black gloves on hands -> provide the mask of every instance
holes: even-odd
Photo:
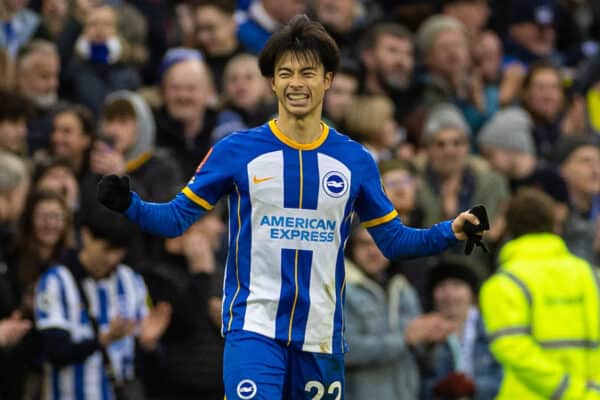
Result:
[[[128,208],[131,202],[130,181],[129,177],[127,176],[120,177],[116,175],[103,176],[98,185],[97,198],[99,202],[109,209],[121,213],[125,212]]]
[[[483,205],[477,205],[469,210],[469,213],[473,214],[479,219],[479,224],[475,225],[467,221],[464,223],[463,230],[468,236],[465,247],[465,254],[470,255],[475,246],[481,247],[482,250],[487,253],[488,249],[482,241],[482,236],[477,233],[481,233],[485,230],[489,230],[490,226],[486,210]]]

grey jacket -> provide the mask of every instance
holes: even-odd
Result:
[[[371,280],[353,265],[347,261],[347,289],[345,310],[346,336],[350,350],[345,357],[346,371],[345,400],[412,400],[418,398],[420,377],[415,356],[404,340],[404,331],[409,321],[420,314],[420,305],[415,291],[401,275],[394,276],[385,288]]]

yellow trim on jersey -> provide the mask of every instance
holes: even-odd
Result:
[[[128,161],[126,163],[126,170],[127,172],[131,172],[137,169],[147,162],[151,157],[152,157],[153,153],[149,151],[143,153],[136,158]]]
[[[182,191],[182,193],[192,201],[203,208],[208,211],[214,208],[214,206],[209,203],[209,202],[195,194],[189,187],[185,187]]]
[[[361,225],[365,228],[370,228],[388,222],[397,217],[397,215],[398,215],[396,210],[392,210],[392,211],[385,215],[381,217],[377,218],[367,221],[361,223]]]
[[[238,231],[236,235],[235,254],[235,264],[236,272],[237,288],[232,300],[230,304],[229,315],[228,331],[231,330],[231,327],[233,319],[232,312],[233,306],[238,295],[241,287],[239,276],[239,258],[238,254],[239,250],[239,241],[241,229],[241,214],[240,212],[241,198],[238,187],[234,184],[238,198],[237,209],[237,213]]]
[[[276,124],[276,120],[274,119],[268,122],[268,124],[273,134],[281,141],[285,144],[295,149],[300,150],[313,150],[319,147],[326,139],[328,135],[329,131],[329,127],[325,124],[321,122],[322,132],[319,138],[314,142],[305,144],[296,142],[282,133]]]

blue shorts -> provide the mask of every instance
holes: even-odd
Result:
[[[236,331],[226,334],[223,368],[226,400],[343,400],[344,376],[344,354],[327,354],[307,352],[290,348],[279,342],[261,335],[243,331]]]

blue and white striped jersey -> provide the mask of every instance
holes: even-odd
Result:
[[[56,328],[68,331],[73,342],[77,343],[95,337],[71,271],[64,266],[59,265],[48,270],[41,278],[36,289],[35,298],[35,322],[38,330]],[[108,329],[111,320],[119,315],[123,318],[140,321],[147,315],[147,290],[142,278],[126,265],[119,265],[114,272],[104,279],[96,281],[88,277],[84,278],[82,284],[90,303],[91,312],[97,320],[101,331]],[[45,364],[45,379],[44,398],[54,400],[109,400],[113,398],[109,382],[104,371],[100,351],[97,351],[81,363],[58,368],[49,364]],[[113,367],[119,379],[132,378],[134,373],[135,340],[133,335],[111,344],[108,348]]]
[[[342,309],[345,283],[344,274],[343,248],[350,229],[352,211],[356,210],[367,227],[387,222],[397,215],[383,191],[376,165],[364,147],[323,124],[322,134],[316,142],[309,144],[295,143],[281,133],[272,121],[252,130],[232,134],[214,146],[182,193],[207,210],[223,195],[228,195],[230,215],[230,244],[224,283],[223,316],[223,331],[246,330],[265,335],[306,351],[332,353],[344,352]]]

